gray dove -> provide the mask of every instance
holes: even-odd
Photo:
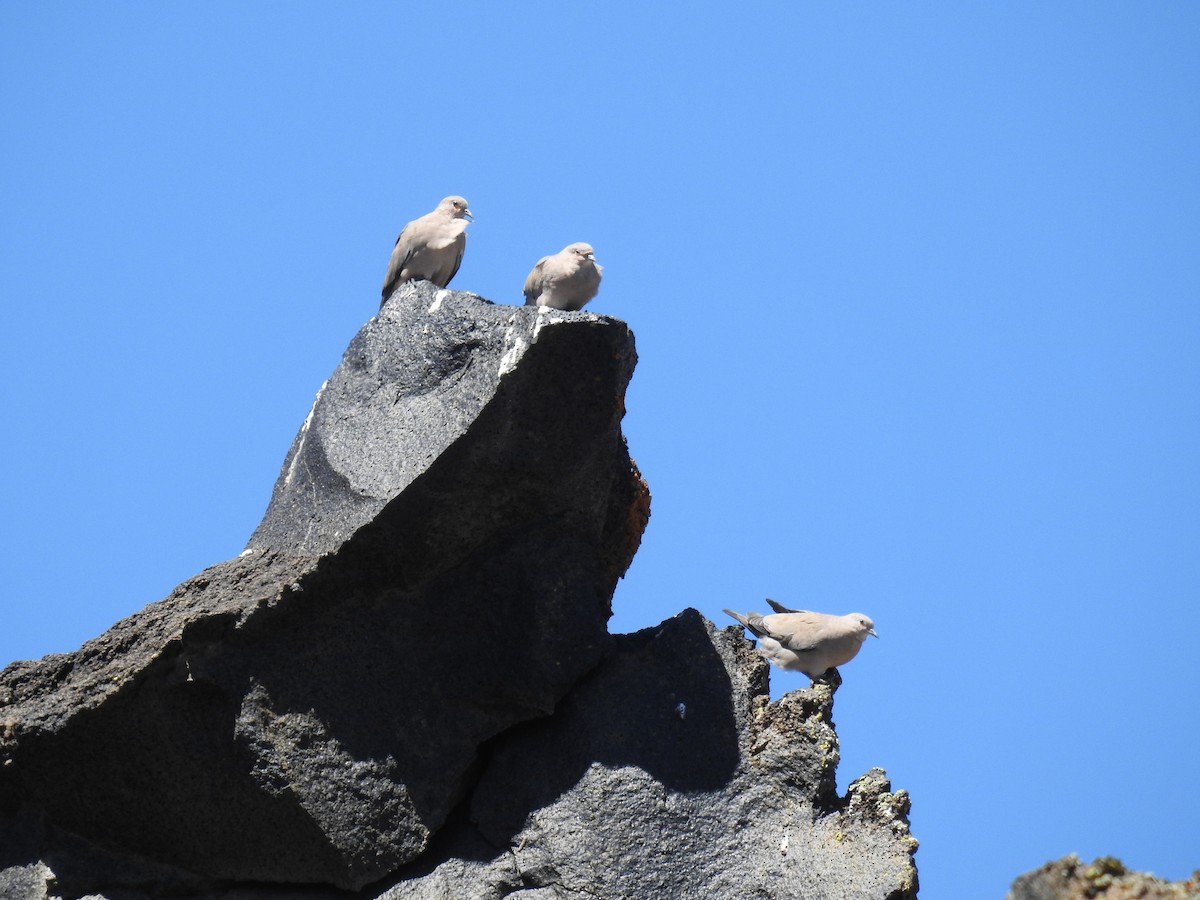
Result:
[[[578,311],[597,295],[601,279],[602,267],[595,263],[593,246],[581,241],[569,245],[557,254],[541,258],[535,265],[526,280],[523,291],[526,298],[526,305],[546,306],[562,310]]]
[[[749,630],[759,639],[759,652],[774,665],[784,669],[803,672],[815,681],[830,668],[842,665],[854,658],[868,635],[878,637],[868,616],[857,612],[842,616],[799,610],[792,610],[768,598],[767,602],[776,612],[765,616],[752,612],[743,615],[727,609],[723,610]]]
[[[467,225],[473,218],[466,199],[459,196],[450,196],[443,199],[433,211],[408,223],[399,234],[390,258],[382,288],[381,307],[401,283],[413,280],[428,280],[440,287],[445,288],[459,269],[465,250]]]

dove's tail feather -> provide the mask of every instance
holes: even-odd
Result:
[[[803,613],[805,610],[792,609],[784,606],[771,598],[766,598],[766,601],[776,613],[784,614],[795,613]]]
[[[766,632],[763,624],[761,615],[754,613],[743,615],[728,609],[723,609],[724,612],[732,617],[749,630],[757,637],[762,637]]]

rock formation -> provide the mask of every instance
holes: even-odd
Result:
[[[906,796],[873,769],[839,798],[834,779],[838,751],[829,684],[767,702],[766,668],[735,627],[719,631],[692,610],[632,636],[606,634],[612,592],[636,550],[649,513],[649,495],[620,434],[624,392],[636,358],[627,326],[606,316],[494,305],[473,295],[414,281],[397,292],[353,340],[292,445],[262,522],[240,557],[212,567],[76,651],[11,665],[0,674],[0,897],[210,898],[357,897],[662,897],[916,896]]]
[[[1112,857],[1101,857],[1086,865],[1077,856],[1072,854],[1049,863],[1016,879],[1006,900],[1090,900],[1097,897],[1106,900],[1200,900],[1200,870],[1185,882],[1167,882],[1148,874],[1128,871],[1120,861]]]

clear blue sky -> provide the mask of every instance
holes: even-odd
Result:
[[[721,608],[762,609],[765,595],[802,608],[871,614],[881,635],[848,667],[837,700],[842,785],[875,764],[911,793],[923,899],[1002,897],[1012,877],[1068,852],[1119,855],[1128,865],[1178,879],[1200,865],[1194,779],[1200,715],[1200,4],[1188,3],[603,4],[11,3],[0,6],[0,209],[5,393],[0,561],[0,663],[74,648],[206,566],[237,554],[261,515],[289,443],[348,341],[377,308],[379,284],[398,228],[451,192],[467,196],[477,217],[455,286],[514,304],[532,262],[576,239],[594,244],[606,278],[592,309],[630,322],[642,357],[628,395],[627,437],[655,495],[642,550],[615,596],[614,632],[650,626],[690,605],[722,623]],[[780,674],[775,693],[807,682]]]

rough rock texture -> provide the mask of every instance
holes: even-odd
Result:
[[[283,900],[287,898],[616,898],[907,898],[917,893],[907,796],[872,769],[838,797],[832,703],[837,680],[768,702],[765,664],[736,627],[718,631],[693,610],[633,635],[606,635],[612,592],[635,552],[649,513],[649,496],[619,433],[624,391],[636,357],[627,327],[603,316],[504,306],[418,282],[403,286],[353,341],[290,449],[266,515],[241,556],[207,570],[75,652],[11,665],[0,676],[0,898],[100,897],[112,900]]]
[[[628,455],[620,429],[624,392],[636,358],[627,326],[605,317],[502,306],[419,282],[399,292],[356,336],[292,446],[266,516],[242,557],[214,566],[74,653],[11,665],[0,678],[0,809],[35,807],[53,824],[102,845],[222,879],[328,883],[355,889],[416,858],[462,796],[485,741],[520,721],[547,714],[605,650],[612,592],[635,552],[648,512],[648,494]]]
[[[1119,860],[1112,857],[1101,857],[1086,865],[1076,855],[1072,854],[1016,878],[1006,900],[1088,900],[1095,898],[1110,900],[1200,900],[1200,870],[1184,882],[1167,882],[1145,873],[1129,872]]]

